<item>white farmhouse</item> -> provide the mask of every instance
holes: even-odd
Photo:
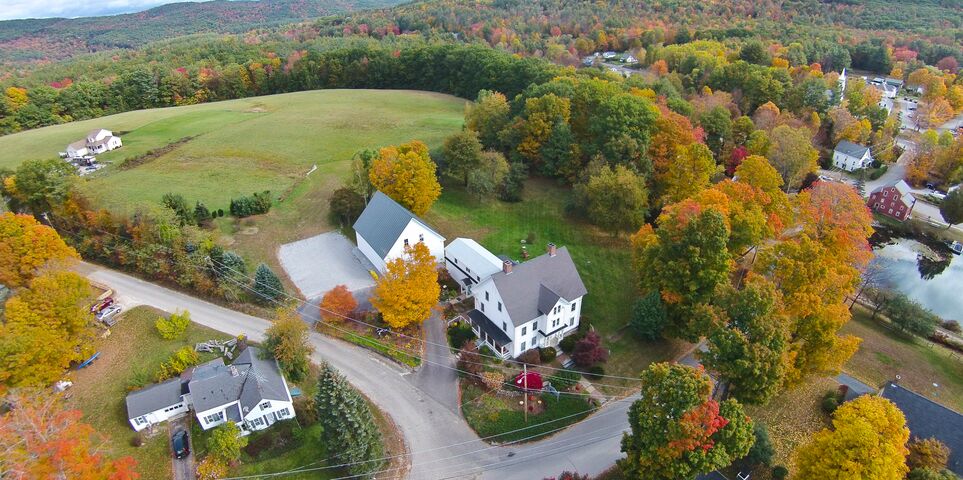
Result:
[[[380,273],[384,273],[388,262],[403,255],[405,246],[413,246],[417,243],[423,243],[439,263],[444,259],[444,238],[421,219],[378,190],[374,195],[363,212],[353,226],[355,231],[358,248]]]
[[[66,151],[69,158],[81,158],[85,156],[98,154],[118,148],[122,146],[122,142],[119,136],[114,136],[110,130],[102,129],[97,129],[88,133],[86,138],[68,145]]]
[[[445,247],[445,266],[452,279],[458,282],[462,292],[468,295],[472,295],[472,287],[501,271],[504,262],[472,239],[458,238]]]
[[[497,355],[503,358],[516,357],[529,349],[539,347],[556,347],[563,337],[577,330],[580,318],[583,297],[587,292],[568,250],[549,243],[547,253],[528,261],[516,265],[509,260],[503,261],[503,269],[473,287],[475,309],[467,313],[480,345],[486,345]]]
[[[839,142],[836,147],[833,154],[833,166],[849,172],[870,166],[874,160],[871,155],[870,148],[844,140]]]
[[[202,428],[206,430],[229,421],[235,422],[243,433],[264,429],[279,420],[293,419],[295,415],[289,388],[275,360],[261,358],[257,347],[249,347],[242,351],[231,365],[227,365],[219,358],[193,368],[181,376],[131,393],[126,398],[129,421],[136,432],[193,410]]]

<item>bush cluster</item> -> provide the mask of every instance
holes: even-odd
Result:
[[[266,213],[270,210],[272,203],[270,191],[262,191],[249,196],[245,196],[238,199],[231,199],[229,210],[231,215],[239,218]]]

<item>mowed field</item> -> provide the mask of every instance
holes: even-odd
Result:
[[[125,214],[143,203],[159,203],[165,192],[181,193],[190,204],[200,200],[212,209],[228,209],[231,198],[270,189],[276,201],[271,213],[236,223],[227,217],[218,221],[223,243],[240,251],[250,262],[267,262],[277,268],[274,252],[279,244],[330,230],[327,212],[329,194],[347,178],[352,155],[358,150],[396,144],[418,139],[435,148],[462,125],[465,99],[428,92],[379,90],[321,90],[259,97],[190,106],[137,111],[28,131],[0,138],[0,168],[14,168],[23,160],[51,158],[94,128],[107,128],[122,136],[124,147],[97,157],[110,166],[81,180],[82,191],[98,205]],[[127,170],[117,167],[126,160],[175,143],[188,136],[193,138],[146,162]]]

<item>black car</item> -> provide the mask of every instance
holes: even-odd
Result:
[[[188,433],[184,429],[174,433],[172,440],[172,446],[175,458],[180,459],[184,458],[190,454],[189,447]]]

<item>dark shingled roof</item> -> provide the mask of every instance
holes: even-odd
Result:
[[[181,385],[182,381],[179,377],[160,383],[129,393],[126,398],[126,402],[128,414],[128,418],[133,419],[161,409],[166,408],[181,402]]]
[[[529,321],[547,312],[560,298],[571,301],[586,294],[587,290],[566,247],[560,247],[554,256],[546,254],[514,266],[511,273],[498,272],[491,277],[501,297],[510,317],[516,326]]]
[[[429,231],[441,236],[424,221],[380,191],[376,191],[361,215],[353,225],[353,229],[360,234],[377,254],[384,258],[411,220],[415,220]]]
[[[946,444],[951,452],[947,468],[957,475],[963,475],[963,415],[892,382],[888,382],[883,389],[880,396],[891,401],[903,412],[912,437],[921,438],[935,438]]]
[[[230,367],[224,364],[220,358],[195,368],[189,387],[196,412],[202,412],[239,400],[244,414],[264,400],[290,401],[282,376],[276,361],[272,359],[260,359],[257,347],[248,347],[238,355]]]
[[[512,342],[511,340],[501,328],[497,326],[482,312],[476,309],[473,309],[467,314],[472,324],[478,326],[480,330],[490,337],[497,343],[501,345],[506,345]]]
[[[861,158],[870,148],[860,145],[844,140],[839,142],[835,148],[835,150],[846,155],[857,158]]]

